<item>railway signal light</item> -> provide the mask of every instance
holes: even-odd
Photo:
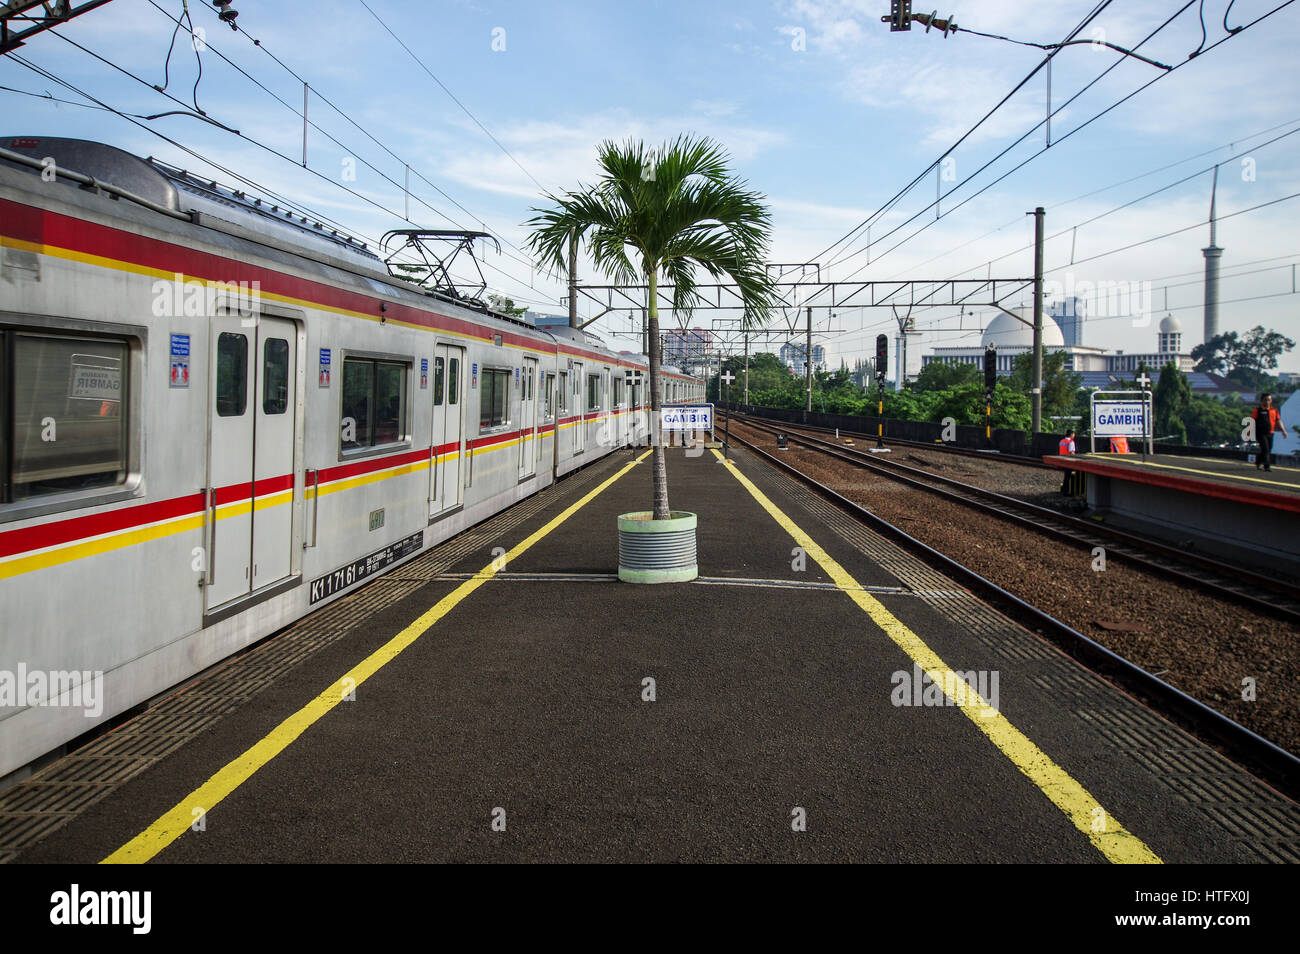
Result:
[[[984,382],[986,391],[991,394],[995,391],[997,372],[997,354],[995,349],[991,347],[984,352]]]
[[[884,334],[879,334],[876,340],[876,348],[875,371],[876,375],[879,380],[883,380],[887,373],[888,357],[888,337]]]

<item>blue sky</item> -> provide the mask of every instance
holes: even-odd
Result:
[[[873,225],[870,264],[859,241],[823,252],[937,159],[1042,60],[1043,51],[972,35],[892,34],[880,20],[886,0],[773,0],[769,2],[518,3],[322,0],[308,4],[235,2],[242,31],[236,35],[198,0],[189,9],[205,35],[197,102],[210,116],[295,160],[280,159],[249,141],[184,116],[142,122],[204,156],[371,238],[403,224],[401,182],[409,162],[413,192],[445,216],[412,199],[411,220],[430,228],[486,226],[519,248],[540,193],[592,181],[597,143],[634,137],[657,143],[687,131],[716,137],[729,150],[738,173],[769,198],[774,220],[772,262],[820,262],[823,277],[868,279],[984,277],[1030,275],[1033,207],[1047,208],[1048,277],[1065,284],[1113,282],[1155,298],[1092,303],[1085,342],[1129,351],[1154,350],[1155,324],[1168,308],[1183,321],[1187,349],[1201,341],[1201,248],[1209,242],[1206,225],[1116,254],[1103,253],[1206,221],[1210,172],[1114,213],[1115,207],[1218,163],[1221,216],[1300,193],[1300,134],[1262,144],[1300,126],[1300,71],[1293,67],[1300,3],[1288,7],[1188,62],[1202,35],[1196,2],[1141,48],[1151,58],[1179,68],[1046,152],[1041,128],[982,174],[976,170],[1044,118],[1046,92],[1041,72],[952,154],[942,186],[944,213],[1035,152],[1041,156],[899,246],[894,245],[934,217],[934,172]],[[1293,265],[1300,262],[1299,198],[1221,221],[1223,328],[1241,330],[1261,323],[1300,339],[1300,298],[1292,293]],[[179,1],[116,0],[60,28],[60,33],[153,84],[160,84]],[[115,115],[0,91],[4,133],[90,137],[229,181],[229,176]],[[1164,71],[1091,44],[1063,50],[1052,65],[1053,104],[1058,106],[1118,60],[1123,62],[1052,119],[1054,141]],[[150,115],[180,106],[52,34],[42,34],[18,53],[122,111]],[[1035,42],[1059,41],[1093,10],[1092,0],[984,1],[947,8],[963,27]],[[510,245],[486,257],[491,288],[542,311],[561,312],[562,282],[529,268],[526,255]],[[1180,9],[1184,0],[1111,3],[1081,36],[1132,47]],[[893,326],[888,309],[814,313],[832,362],[868,356],[875,334]],[[940,308],[915,312],[925,344],[975,344],[992,311]],[[1247,24],[1285,1],[1277,0],[1205,0],[1206,46],[1224,38],[1223,22]],[[308,116],[344,146],[310,130],[307,171],[301,169],[302,87],[274,55],[387,148],[378,145],[313,94]],[[0,85],[77,101],[79,97],[3,56]],[[196,74],[195,54],[183,33],[170,59],[168,92],[189,103]],[[622,311],[592,326],[616,347],[635,348],[629,314]],[[218,50],[290,105],[284,106],[217,57]],[[413,50],[427,73],[372,16],[366,4]],[[727,313],[699,311],[691,323],[706,325]],[[921,217],[886,240],[882,236],[920,211]],[[1281,367],[1300,371],[1295,351]],[[344,184],[390,212],[344,191]]]

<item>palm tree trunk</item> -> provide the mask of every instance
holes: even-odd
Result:
[[[670,519],[665,450],[661,437],[661,405],[659,381],[660,377],[661,351],[658,321],[657,292],[657,268],[648,268],[649,297],[648,310],[649,364],[649,384],[651,401],[650,428],[652,452],[653,504],[653,519],[658,520]]]

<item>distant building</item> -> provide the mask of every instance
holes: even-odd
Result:
[[[1172,361],[1183,372],[1192,372],[1195,363],[1189,354],[1182,353],[1182,324],[1171,315],[1164,318],[1158,326],[1156,351],[1126,354],[1122,351],[1111,352],[1100,348],[1068,343],[1054,317],[1044,314],[1042,340],[1044,353],[1066,351],[1065,369],[1086,375],[1131,376],[1144,366],[1154,372]],[[941,347],[923,358],[923,363],[974,364],[982,368],[984,350],[990,346],[996,347],[998,374],[1011,374],[1016,356],[1032,351],[1032,310],[1027,308],[1013,309],[1018,318],[1006,313],[998,314],[985,329],[980,345],[976,347]]]
[[[524,320],[531,323],[536,327],[541,328],[548,328],[560,326],[568,326],[569,320],[567,315],[546,315],[527,310],[522,317]]]
[[[1067,347],[1079,346],[1083,345],[1083,329],[1085,301],[1075,296],[1071,296],[1050,304],[1047,313],[1055,320],[1061,331],[1064,342]]]
[[[707,329],[696,327],[691,329],[681,328],[667,332],[664,336],[663,359],[666,363],[686,365],[704,362],[714,351],[714,335]]]
[[[806,372],[805,358],[806,350],[806,344],[791,341],[781,346],[779,354],[780,360],[790,368],[795,376],[804,376]],[[825,349],[822,345],[813,345],[813,370],[826,370]]]
[[[1283,424],[1287,427],[1288,437],[1284,438],[1279,434],[1275,435],[1273,447],[1276,454],[1300,455],[1300,390],[1291,394],[1289,398],[1281,404],[1279,411]]]

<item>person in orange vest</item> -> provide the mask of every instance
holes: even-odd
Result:
[[[1271,471],[1272,441],[1274,432],[1279,430],[1284,438],[1288,435],[1277,408],[1273,407],[1272,393],[1265,392],[1260,397],[1260,405],[1250,413],[1255,423],[1255,435],[1261,449],[1256,461],[1256,467],[1267,471]]]
[[[1127,436],[1110,437],[1110,452],[1114,454],[1128,454],[1129,450]]]
[[[1058,453],[1061,457],[1076,454],[1075,435],[1076,431],[1070,430],[1067,435],[1058,442]],[[1075,471],[1067,469],[1064,474],[1061,490],[1062,495],[1073,495],[1075,486]]]

